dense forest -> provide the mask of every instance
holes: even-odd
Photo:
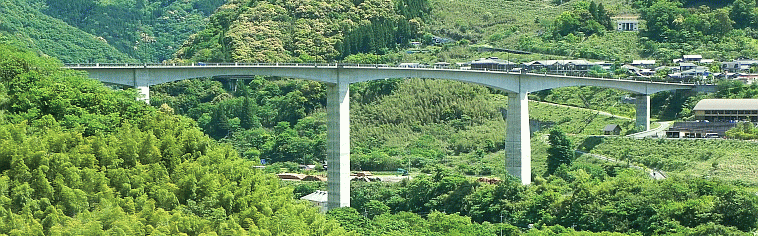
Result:
[[[135,99],[136,90],[113,90],[75,71],[59,69],[62,63],[3,43],[0,49],[0,109],[0,207],[0,233],[10,235],[189,235],[223,234],[228,235],[343,235],[347,233],[333,220],[329,220],[305,203],[292,200],[292,188],[282,187],[277,179],[251,167],[253,163],[239,157],[231,146],[217,142],[202,133],[193,120],[175,114],[170,107],[152,108]]]
[[[427,0],[365,0],[354,1],[342,0],[325,2],[312,0],[298,1],[266,1],[242,0],[228,2],[210,17],[210,22],[204,30],[194,35],[190,39],[176,54],[179,59],[196,61],[281,62],[331,62],[353,54],[362,53],[384,54],[421,36],[424,19],[429,9]]]
[[[94,35],[85,32],[62,21],[41,13],[39,4],[32,4],[26,0],[1,0],[0,5],[4,6],[0,10],[0,37],[12,39],[16,43],[42,52],[65,62],[78,62],[82,63],[91,62],[133,62],[134,60]]]
[[[148,0],[114,1],[82,0],[26,0],[30,1],[39,1],[38,5],[44,5],[43,12],[48,15],[64,21],[70,25],[89,33],[97,36],[123,53],[141,62],[161,62],[172,58],[177,49],[193,34],[205,28],[207,23],[207,17],[226,1],[222,0],[203,0],[181,1],[172,0],[154,1]]]

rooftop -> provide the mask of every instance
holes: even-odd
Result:
[[[317,190],[317,191],[302,197],[299,199],[315,202],[327,202],[328,196],[328,192],[326,191]]]
[[[633,60],[632,64],[655,64],[656,62],[656,60]]]
[[[758,99],[704,99],[699,102],[692,110],[758,110]]]
[[[620,126],[616,124],[609,124],[604,127],[603,131],[613,131],[618,128],[620,129]]]

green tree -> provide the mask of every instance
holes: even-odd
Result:
[[[567,138],[564,132],[557,128],[551,130],[549,135],[548,140],[550,146],[547,151],[548,152],[547,175],[553,174],[561,165],[565,165],[569,166],[573,162],[575,158],[575,154],[571,140]]]
[[[733,20],[735,28],[741,29],[752,25],[756,23],[751,21],[754,19],[753,11],[756,6],[756,2],[752,0],[735,0],[732,4],[731,12],[730,10],[729,14],[729,18]]]
[[[670,40],[678,40],[680,36],[679,35],[680,26],[677,19],[686,13],[681,7],[681,2],[672,2],[668,0],[664,0],[662,1],[656,1],[649,7],[641,9],[641,18],[645,23],[645,27],[641,33],[649,38],[659,41]]]
[[[390,213],[390,209],[388,206],[381,202],[376,200],[372,200],[370,201],[364,205],[366,217],[370,219],[372,219],[376,216],[378,216],[384,214]]]

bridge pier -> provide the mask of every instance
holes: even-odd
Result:
[[[343,82],[338,82],[338,84],[327,84],[327,168],[328,185],[327,208],[331,209],[350,206],[350,145],[349,100],[349,83]]]
[[[531,183],[531,154],[528,105],[528,93],[523,92],[521,93],[508,93],[508,105],[506,119],[507,126],[506,131],[505,152],[506,150],[506,168],[509,174],[521,179],[523,185],[527,185]]]
[[[136,99],[146,102],[149,106],[150,102],[149,91],[150,91],[149,87],[151,78],[150,73],[147,69],[135,69],[134,71],[132,84],[138,91],[141,96]]]
[[[644,131],[650,130],[650,94],[638,94],[635,101],[636,109],[636,115],[635,126],[638,127],[642,126]]]
[[[144,85],[142,86],[136,86],[136,88],[139,92],[140,96],[137,100],[141,100],[145,102],[149,105],[150,103],[150,89],[148,85]]]

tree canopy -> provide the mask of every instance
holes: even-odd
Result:
[[[256,163],[240,158],[231,146],[218,143],[201,132],[195,122],[185,117],[174,115],[168,106],[156,110],[137,100],[135,90],[112,90],[78,72],[62,69],[59,62],[13,46],[0,43],[0,102],[0,234],[65,235],[96,235],[107,234],[130,235],[195,235],[222,234],[245,235],[347,235],[336,221],[327,219],[306,203],[292,200],[292,188],[280,186],[278,179],[251,167]]]

